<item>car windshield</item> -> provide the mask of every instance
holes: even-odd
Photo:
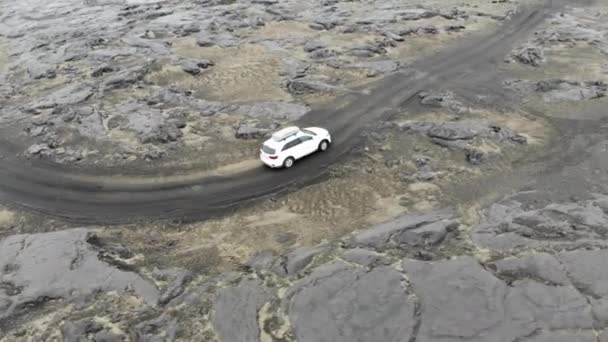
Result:
[[[271,155],[275,153],[275,150],[265,145],[263,145],[262,148],[262,150],[264,153],[271,154]]]
[[[316,133],[313,132],[309,130],[303,129],[301,131],[307,134],[311,135],[316,136]]]

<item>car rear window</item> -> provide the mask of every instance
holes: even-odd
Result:
[[[270,154],[274,154],[275,152],[275,150],[265,145],[262,146],[262,151],[265,153]]]

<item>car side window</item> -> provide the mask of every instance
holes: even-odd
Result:
[[[283,147],[282,151],[285,151],[295,146],[296,146],[301,143],[301,142],[300,138],[296,138],[288,143]]]
[[[314,138],[308,135],[305,135],[300,138],[301,142],[304,142],[309,141],[313,139]]]

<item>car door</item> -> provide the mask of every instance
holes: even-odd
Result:
[[[290,157],[290,156],[296,159],[297,159],[301,158],[302,154],[300,147],[301,143],[300,138],[297,138],[289,142],[283,147],[282,152],[285,156],[286,157]]]
[[[314,138],[312,136],[308,135],[304,135],[299,138],[300,140],[299,149],[301,152],[301,157],[308,155],[316,151],[318,146],[316,146],[316,142]]]

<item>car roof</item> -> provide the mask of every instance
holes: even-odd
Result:
[[[291,136],[295,135],[300,131],[299,127],[295,126],[291,126],[280,130],[276,132],[272,135],[272,139],[276,141],[277,142],[279,142],[286,139]]]
[[[293,127],[288,127],[274,133],[271,138],[264,142],[264,145],[269,146],[267,147],[278,149],[287,143],[305,134],[298,127],[292,126]]]

